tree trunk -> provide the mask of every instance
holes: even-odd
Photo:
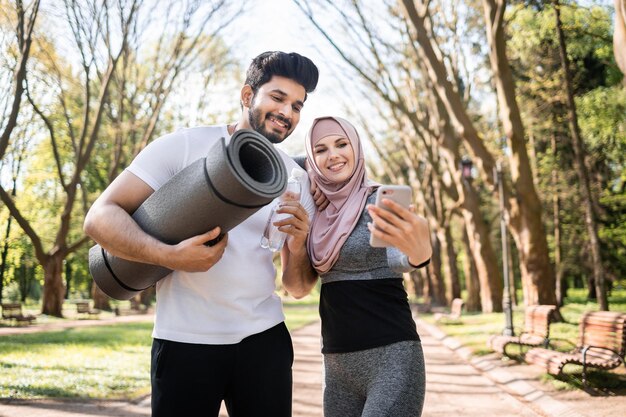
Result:
[[[441,270],[442,266],[441,245],[438,238],[433,238],[433,253],[430,264],[428,267],[428,292],[430,300],[430,304],[436,306],[446,306],[445,293]]]
[[[542,206],[535,187],[525,142],[525,133],[515,95],[515,85],[506,53],[506,40],[503,22],[506,5],[506,0],[483,0],[484,13],[488,40],[490,47],[489,57],[494,77],[499,107],[500,119],[511,150],[509,158],[510,171],[516,196],[508,201],[508,222],[519,251],[523,285],[525,305],[544,304],[552,304],[556,302],[554,288],[555,278],[554,271],[550,262],[545,230],[542,220]]]
[[[452,233],[450,226],[448,224],[445,228],[445,238],[447,242],[447,255],[450,273],[450,281],[447,285],[446,290],[446,296],[450,299],[450,304],[453,299],[461,297],[461,292],[459,274],[457,262],[457,253],[454,247]]]
[[[68,300],[71,291],[72,281],[73,275],[72,273],[71,262],[68,261],[70,260],[66,260],[65,265],[65,290],[64,299]]]
[[[556,277],[555,282],[555,287],[557,306],[562,308],[566,294],[563,279],[563,268],[561,260],[561,235],[560,212],[560,196],[558,168],[558,160],[556,134],[553,132],[551,136],[551,145],[555,167],[554,165],[551,173],[552,193],[553,222],[554,228],[553,234],[554,238],[554,257]]]
[[[424,295],[423,290],[423,283],[422,285],[423,278],[423,274],[416,270],[417,271],[412,271],[409,275],[410,279],[412,283],[413,293],[417,299]]]
[[[4,286],[4,276],[6,268],[6,261],[8,256],[9,246],[9,237],[11,225],[11,221],[12,217],[9,215],[7,222],[7,226],[6,230],[5,239],[4,239],[2,252],[0,258],[0,302],[2,302],[2,297]]]
[[[440,283],[434,287],[438,293],[434,296],[438,302],[443,301],[445,305],[450,305],[452,300],[454,283],[456,281],[457,293],[458,291],[458,271],[455,264],[456,260],[448,222],[446,222],[446,211],[444,206],[442,186],[443,188],[442,180],[434,169],[431,178],[431,193],[434,204],[435,214],[437,218],[433,225],[436,233],[439,248],[438,252],[440,261],[440,265],[438,269],[440,272]],[[433,158],[439,158],[438,151],[436,148],[433,152]],[[438,165],[437,160],[433,161]]]
[[[589,175],[585,163],[585,150],[578,123],[572,83],[572,78],[567,55],[567,49],[560,16],[560,5],[558,0],[553,0],[560,55],[564,78],[564,85],[566,92],[570,133],[575,156],[574,164],[580,184],[581,196],[585,211],[585,223],[591,248],[593,271],[597,299],[600,311],[608,311],[608,302],[605,284],[605,277],[596,217],[594,210],[593,194],[590,186]]]
[[[465,230],[469,240],[469,244],[476,269],[480,285],[480,294],[482,313],[502,312],[503,279],[501,271],[498,266],[495,253],[489,237],[490,233],[488,227],[482,218],[477,194],[471,190],[466,190],[465,193],[465,200],[462,212],[464,218]],[[467,183],[465,189],[472,187]]]
[[[463,239],[463,243],[465,248],[464,265],[465,282],[467,293],[467,298],[465,301],[465,307],[468,312],[476,312],[481,311],[480,288],[480,283],[478,278],[478,274],[471,248],[466,228],[462,231]]]
[[[623,75],[626,75],[626,0],[614,0],[615,12],[615,20],[613,40],[613,44],[615,60]],[[626,77],[624,77],[622,81],[625,86],[626,84]]]
[[[42,313],[56,317],[63,317],[62,312],[65,290],[65,286],[62,277],[64,255],[58,253],[48,256],[45,262],[41,262],[44,270],[44,280],[42,306]]]

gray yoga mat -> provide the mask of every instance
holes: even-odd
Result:
[[[283,160],[271,143],[257,132],[247,129],[243,129],[236,132],[227,143],[223,137],[210,149],[207,156],[196,161],[177,174],[145,200],[132,216],[137,223],[145,232],[166,243],[175,244],[190,237],[204,233],[218,226],[226,233],[284,192],[287,181],[287,173]],[[89,266],[91,274],[99,288],[112,298],[122,300],[129,299],[141,291],[151,286],[171,272],[168,268],[131,261],[111,255],[98,244],[89,250]]]

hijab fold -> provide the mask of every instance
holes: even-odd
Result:
[[[306,146],[308,173],[310,179],[326,197],[330,203],[325,210],[316,213],[312,222],[307,242],[307,249],[313,266],[318,273],[324,273],[330,270],[337,260],[342,247],[357,223],[364,209],[368,197],[378,185],[367,180],[362,146],[358,133],[352,124],[346,120],[338,117],[327,116],[315,119],[306,137]],[[314,147],[322,139],[331,135],[341,135],[349,140],[354,153],[354,169],[350,177],[344,182],[340,183],[332,182],[325,177],[315,163],[314,154]]]

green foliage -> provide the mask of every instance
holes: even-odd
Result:
[[[561,66],[553,6],[529,7],[519,1],[508,13],[508,52],[515,76],[519,103],[528,138],[528,147],[539,192],[543,198],[549,245],[553,260],[556,247],[554,236],[554,196],[559,198],[561,267],[570,284],[583,285],[592,272],[578,176],[573,168],[573,155]],[[600,233],[608,276],[614,278],[622,275],[626,260],[620,250],[622,227],[626,227],[622,219],[620,197],[624,192],[624,160],[626,153],[626,92],[618,83],[621,77],[616,71],[612,50],[611,16],[608,7],[579,7],[576,2],[568,2],[560,9],[573,78],[578,119],[587,154],[587,159],[595,200],[600,202]]]
[[[621,86],[617,85],[612,87],[600,87],[588,93],[577,98],[576,103],[581,131],[591,156],[596,164],[602,164],[609,172],[609,181],[606,185],[613,191],[620,191],[626,182],[626,90]]]

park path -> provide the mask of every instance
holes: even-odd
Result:
[[[418,327],[426,357],[427,389],[423,417],[488,415],[495,417],[521,416],[526,417],[593,417],[614,415],[615,410],[623,409],[624,403],[618,402],[622,407],[613,408],[613,414],[581,414],[566,403],[555,400],[538,388],[536,374],[515,373],[499,365],[499,358],[472,358],[455,340],[448,337],[435,327],[418,320]],[[295,355],[294,369],[293,417],[322,417],[322,360],[320,352],[320,332],[319,321],[292,332]],[[0,417],[94,417],[98,416],[117,417],[137,417],[150,416],[150,396],[132,402],[121,401],[41,400],[20,401],[14,400],[0,400]],[[106,319],[98,320],[80,320],[77,325],[107,324]],[[132,321],[134,316],[112,319],[114,321]],[[152,317],[135,315],[134,320],[148,320]],[[226,411],[222,411],[219,417],[227,417]],[[39,331],[33,327],[22,330]],[[0,329],[0,335],[5,334],[6,329]],[[72,326],[69,322],[63,328]]]

